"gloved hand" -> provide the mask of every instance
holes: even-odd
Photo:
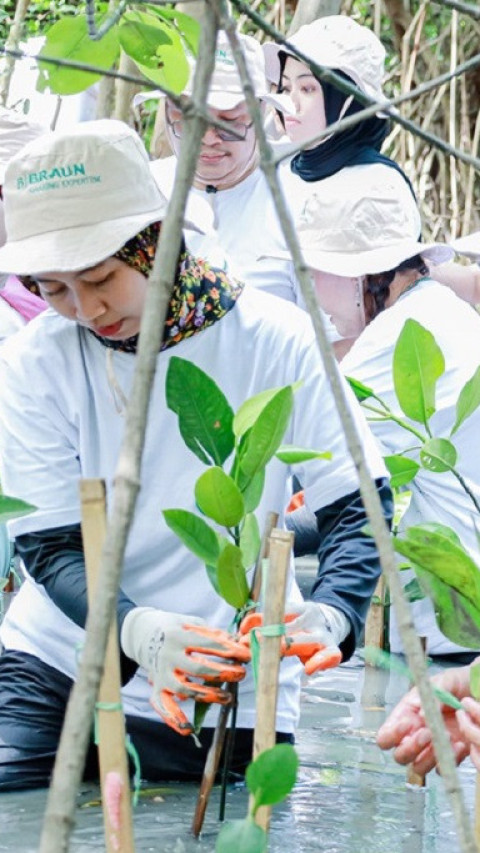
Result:
[[[224,682],[236,682],[242,680],[246,673],[242,663],[250,659],[249,649],[237,642],[226,631],[208,628],[203,619],[146,607],[137,607],[128,613],[123,623],[120,640],[124,653],[145,669],[153,688],[150,703],[165,722],[180,734],[186,735],[192,732],[192,726],[177,704],[176,699],[192,698],[208,703],[227,704],[230,699],[229,694],[219,686]],[[218,661],[214,658],[233,659],[236,663]]]
[[[303,664],[307,675],[336,666],[342,661],[342,654],[337,646],[348,635],[350,628],[348,621],[344,614],[329,605],[309,601],[293,605],[294,612],[289,612],[285,615],[286,633],[282,638],[281,647],[282,656],[297,656]],[[253,613],[244,618],[240,626],[240,633],[245,636],[254,628],[260,627],[263,623],[263,614]]]

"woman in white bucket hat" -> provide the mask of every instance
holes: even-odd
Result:
[[[78,487],[79,476],[102,477],[111,496],[123,431],[122,405],[131,387],[139,328],[158,235],[167,204],[153,177],[141,139],[122,122],[86,122],[71,131],[33,141],[9,162],[4,189],[8,241],[0,251],[0,269],[20,271],[52,307],[6,343],[0,353],[0,464],[3,490],[33,504],[37,511],[12,522],[11,529],[27,575],[2,624],[0,638],[5,649],[0,658],[0,790],[48,784],[68,696],[76,672],[87,608]],[[221,683],[244,676],[245,649],[229,632],[234,610],[214,592],[202,562],[189,552],[163,521],[161,509],[179,507],[195,512],[194,484],[205,467],[184,445],[176,418],[165,403],[165,379],[172,354],[193,362],[215,380],[235,410],[250,396],[274,387],[299,383],[295,401],[301,416],[293,418],[284,439],[293,445],[329,448],[333,459],[296,466],[328,547],[322,554],[312,602],[302,603],[292,573],[287,587],[300,617],[287,627],[292,640],[306,637],[317,649],[346,659],[353,653],[379,572],[376,545],[362,533],[365,520],[356,470],[349,456],[309,318],[295,306],[240,284],[182,249],[155,374],[142,464],[140,493],[127,548],[117,609],[124,681],[123,700],[129,734],[140,756],[145,779],[192,778],[201,775],[216,716],[209,714],[197,748],[190,737],[193,706],[191,698],[180,707],[178,698],[199,697],[208,702],[222,702],[225,694],[219,685],[211,685],[212,670],[221,671]],[[299,663],[292,657],[282,663],[277,720],[278,740],[291,741],[299,712]],[[255,689],[250,672],[241,684],[234,768],[242,772],[251,757]],[[392,503],[384,466],[358,404],[346,388],[350,410],[366,448],[369,467],[389,517]],[[291,471],[275,461],[268,468],[257,514],[261,529],[268,511],[281,512]],[[189,655],[193,645],[202,655]]]
[[[291,171],[309,183],[328,178],[346,167],[376,164],[377,171],[390,169],[404,203],[417,210],[412,186],[398,164],[379,152],[389,129],[388,115],[381,112],[339,133],[327,136],[318,143],[311,139],[341,118],[352,116],[365,107],[355,96],[345,94],[332,83],[318,79],[307,65],[281,44],[264,43],[267,78],[277,87],[279,92],[289,95],[293,107],[290,112],[285,106],[283,117],[286,133],[292,142],[307,144],[290,162]],[[387,101],[381,87],[384,74],[385,49],[377,37],[368,27],[360,25],[348,16],[334,15],[318,19],[301,27],[289,40],[290,45],[309,60],[334,71],[341,77],[380,104]],[[417,212],[419,234],[420,220]]]
[[[456,419],[456,402],[461,390],[480,365],[480,315],[453,292],[430,277],[426,262],[443,263],[452,256],[452,250],[444,244],[423,244],[417,241],[415,233],[395,195],[386,185],[366,188],[359,182],[326,209],[321,193],[310,197],[298,227],[298,235],[305,261],[312,270],[317,290],[326,279],[339,290],[350,277],[358,278],[364,294],[366,326],[340,364],[343,373],[371,388],[399,418],[405,419],[395,394],[392,369],[394,347],[406,320],[414,319],[432,333],[445,358],[445,371],[436,385],[435,436],[449,435]],[[478,544],[472,503],[459,481],[449,472],[438,474],[421,468],[410,485],[412,500],[401,524],[407,526],[423,522],[438,522],[453,528],[478,563]],[[477,452],[480,412],[478,408],[455,434],[459,470],[480,502],[480,460]],[[437,627],[430,601],[425,599],[411,605],[418,634],[427,638],[427,654],[440,656],[456,654],[466,651],[449,641]],[[401,453],[411,446],[411,434],[389,420],[371,421],[371,427],[385,456]],[[402,650],[394,615],[391,627],[391,647],[394,652]],[[291,514],[289,522],[297,532],[306,515],[303,509],[298,516]],[[406,582],[408,573],[401,572]]]

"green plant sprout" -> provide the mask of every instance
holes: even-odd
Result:
[[[287,465],[313,459],[331,459],[331,452],[299,448],[281,444],[293,411],[295,385],[265,390],[244,402],[235,413],[221,390],[205,372],[189,361],[173,356],[170,361],[166,379],[166,398],[168,407],[177,414],[180,432],[186,445],[208,468],[197,479],[194,489],[195,500],[200,514],[181,509],[167,509],[162,512],[166,523],[190,551],[205,563],[207,574],[216,592],[235,609],[234,624],[238,625],[244,615],[255,603],[251,601],[247,572],[256,562],[261,542],[255,511],[262,497],[267,464],[275,457]],[[247,769],[247,784],[253,795],[253,805],[247,819],[226,824],[219,835],[216,850],[243,853],[262,853],[266,848],[266,832],[253,821],[259,805],[272,805],[288,794],[295,781],[298,758],[290,745],[278,745],[260,754]],[[204,703],[195,702],[194,732],[199,730],[209,706]],[[209,524],[205,517],[224,529],[225,535]]]
[[[432,599],[437,624],[445,636],[459,645],[480,648],[480,569],[465,549],[455,531],[445,525],[429,523],[412,526],[399,533],[400,523],[408,507],[411,493],[404,490],[422,468],[434,473],[452,472],[470,498],[476,510],[480,512],[478,500],[455,467],[459,455],[451,438],[480,404],[480,366],[464,385],[457,398],[455,421],[447,438],[433,435],[430,421],[436,410],[435,394],[437,381],[445,371],[444,356],[433,335],[414,319],[407,319],[395,346],[393,358],[394,389],[401,410],[408,420],[396,415],[374,390],[351,378],[347,379],[370,420],[391,420],[417,438],[416,444],[402,453],[384,457],[396,495],[396,510],[393,528],[393,548],[409,561],[398,565],[400,569],[413,569],[417,577],[404,587],[411,603],[428,595]],[[423,426],[423,431],[409,422]]]
[[[346,377],[365,411],[369,420],[392,421],[413,435],[417,440],[413,446],[402,453],[384,457],[391,479],[391,487],[398,488],[410,483],[421,468],[436,473],[451,472],[457,479],[480,514],[480,505],[464,479],[455,467],[458,455],[451,438],[464,422],[480,406],[480,366],[461,390],[456,403],[456,418],[448,438],[433,436],[429,419],[436,413],[435,395],[436,383],[445,371],[444,357],[432,334],[414,319],[407,319],[395,346],[393,358],[393,376],[395,393],[400,407],[406,418],[423,426],[423,432],[408,421],[394,414],[385,402],[372,389],[351,377]]]
[[[250,605],[247,572],[256,562],[261,540],[258,523],[254,512],[261,500],[267,464],[275,457],[287,464],[313,459],[331,459],[331,452],[298,448],[280,444],[293,411],[294,385],[264,391],[249,399],[234,413],[224,394],[209,376],[189,361],[176,357],[171,357],[166,380],[166,404],[177,414],[181,434],[187,446],[208,467],[195,483],[195,499],[200,515],[181,509],[167,509],[162,512],[166,523],[188,548],[205,563],[208,576],[216,592],[237,611],[236,622],[240,620]],[[206,517],[225,529],[226,536],[208,524]],[[223,467],[232,458],[228,474]]]

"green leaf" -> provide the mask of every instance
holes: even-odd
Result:
[[[194,732],[197,736],[201,731],[206,715],[211,707],[211,704],[209,703],[199,701],[195,701],[194,706],[194,715],[193,724]]]
[[[217,563],[217,575],[219,591],[224,600],[237,609],[241,608],[247,603],[249,596],[249,589],[242,557],[242,552],[238,546],[231,544],[227,544],[220,554]]]
[[[237,440],[244,436],[247,431],[251,429],[264,409],[276,395],[280,392],[290,388],[295,391],[301,386],[302,382],[300,381],[289,386],[285,386],[268,389],[250,398],[243,403],[237,411],[234,418],[233,429]]]
[[[457,400],[456,409],[456,418],[455,423],[449,435],[453,435],[467,418],[477,409],[480,404],[480,367],[478,367],[471,379],[466,382],[461,391]]]
[[[218,567],[207,564],[205,566],[207,573],[209,579],[215,591],[219,596],[221,595],[218,583],[217,568]]]
[[[413,578],[412,580],[408,582],[404,588],[404,592],[408,602],[412,603],[418,600],[421,600],[425,598],[425,594],[421,588],[419,582],[417,578]]]
[[[35,511],[37,507],[17,498],[1,494],[0,497],[0,523],[5,523],[10,520],[29,514]]]
[[[266,853],[267,849],[267,836],[264,830],[256,824],[249,817],[242,820],[235,820],[224,824],[221,829],[217,838],[215,849],[215,853]]]
[[[222,468],[215,466],[205,471],[198,479],[195,485],[195,500],[200,510],[219,524],[226,527],[233,527],[239,524],[245,515],[244,500],[240,491],[234,480],[225,473]]]
[[[254,476],[241,491],[243,495],[245,507],[245,511],[247,514],[254,511],[258,506],[262,497],[265,479],[265,469],[263,468],[257,472]]]
[[[216,566],[220,551],[219,541],[216,533],[205,521],[193,513],[180,509],[168,509],[163,511],[165,521],[168,526],[181,540],[191,552],[208,565]]]
[[[376,398],[376,396],[373,390],[359,381],[353,378],[354,377],[345,376],[345,378],[354,392],[356,397],[359,402],[361,402],[371,397]]]
[[[289,445],[281,445],[275,454],[276,457],[281,461],[287,464],[293,464],[316,459],[332,459],[332,454],[328,451],[318,451],[296,447]]]
[[[394,508],[393,531],[396,532],[402,520],[410,505],[412,495],[411,491],[405,490],[394,494]]]
[[[131,10],[125,13],[119,31],[119,37],[123,48],[132,58],[141,72],[148,78],[160,86],[179,94],[184,90],[190,75],[190,70],[180,35],[169,23],[163,22],[156,16],[137,11]]]
[[[233,412],[225,396],[212,379],[192,362],[173,356],[170,360],[166,380],[166,393],[167,405],[178,415],[180,432],[187,446],[206,464],[222,465],[233,450],[235,441],[232,428]]]
[[[395,392],[399,403],[404,413],[410,418],[427,426],[429,419],[435,411],[435,389],[437,379],[443,374],[445,367],[444,357],[432,334],[419,323],[412,319],[407,319],[395,347],[393,359],[393,375]]]
[[[166,20],[171,20],[174,24],[191,52],[196,56],[198,52],[198,47],[201,30],[199,22],[195,19],[186,14],[179,11],[175,8],[171,9],[152,6],[147,6],[148,9]]]
[[[392,543],[395,550],[410,559],[422,589],[433,601],[436,619],[440,629],[452,642],[471,648],[480,648],[480,573],[479,568],[459,542],[455,533],[442,525],[420,525],[408,528],[404,537],[393,537]]]
[[[262,469],[266,466],[279,447],[283,436],[287,428],[293,408],[293,392],[291,386],[287,386],[276,393],[263,408],[251,428],[242,452],[239,456],[239,464],[240,468],[238,481],[241,489],[245,488],[246,484]]]
[[[476,664],[471,665],[469,673],[469,681],[471,694],[474,699],[480,700],[480,664],[476,663]]]
[[[153,68],[157,67],[159,62],[157,51],[162,44],[171,44],[170,34],[167,27],[154,16],[137,11],[126,11],[123,16],[118,35],[120,43],[125,52],[137,63]]]
[[[278,744],[273,747],[262,752],[258,756],[246,769],[246,780],[247,786],[254,798],[255,803],[254,810],[263,805],[272,805],[281,801],[289,794],[295,784],[299,761],[295,749],[289,744]]]
[[[427,470],[438,473],[449,471],[456,464],[457,458],[457,453],[456,449],[452,443],[446,439],[440,438],[434,438],[424,442],[420,452],[420,459],[422,466]]]
[[[46,33],[46,41],[40,52],[40,56],[63,59],[93,65],[106,70],[111,68],[119,56],[119,47],[117,27],[113,27],[101,40],[95,42],[89,38],[85,15],[80,14],[74,17],[63,18],[55,23]],[[37,87],[41,92],[47,87],[54,93],[61,95],[76,94],[86,89],[101,78],[101,74],[77,70],[72,68],[57,66],[39,61],[39,79]],[[101,26],[105,16],[96,16],[97,26]]]
[[[258,523],[256,517],[253,513],[248,513],[245,518],[245,521],[240,536],[240,548],[242,552],[243,562],[244,566],[248,569],[255,564],[260,550],[261,540]]]
[[[413,480],[418,471],[420,466],[417,462],[399,454],[400,455],[389,455],[384,457],[384,461],[391,477],[390,484],[392,488],[399,488]]]

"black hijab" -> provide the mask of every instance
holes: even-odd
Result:
[[[380,153],[381,146],[389,131],[389,122],[387,118],[373,116],[325,140],[312,149],[299,152],[291,161],[291,170],[305,181],[309,182],[318,181],[331,176],[345,167],[362,164],[381,163],[397,170],[408,184],[411,192],[415,196],[411,183],[399,165],[386,156]],[[319,80],[323,93],[326,122],[328,127],[338,120],[345,102],[349,96],[330,83]],[[354,98],[341,118],[354,115],[365,107]],[[280,82],[283,75],[286,60],[289,55],[283,51],[279,52],[280,69]],[[334,69],[337,74],[351,84],[355,85],[354,81],[341,71]],[[280,83],[279,91],[283,91]]]

